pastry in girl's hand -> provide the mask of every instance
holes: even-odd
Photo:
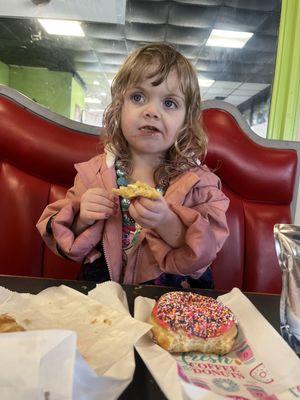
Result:
[[[231,310],[220,302],[212,298],[189,292],[170,292],[161,296],[155,305],[151,313],[150,322],[153,326],[152,330],[154,339],[163,348],[171,352],[181,352],[198,351],[204,353],[208,353],[224,355],[232,349],[237,333],[237,322]]]
[[[17,323],[15,319],[7,314],[4,314],[0,315],[0,333],[5,333],[21,331],[25,331],[25,329]]]
[[[122,186],[121,185],[119,189],[112,189],[112,192],[124,198],[131,199],[141,196],[141,197],[145,197],[151,199],[158,199],[161,195],[156,189],[152,187],[145,183],[139,182],[141,181],[137,181],[133,184],[129,184],[128,186]]]

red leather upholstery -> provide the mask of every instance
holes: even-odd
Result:
[[[75,132],[51,122],[25,109],[10,99],[0,96],[0,185],[1,189],[0,202],[0,274],[6,274],[28,276],[43,276],[53,278],[75,279],[79,270],[79,265],[54,255],[44,245],[35,226],[43,210],[48,203],[64,196],[66,189],[72,186],[75,173],[74,162],[85,161],[98,153],[98,137]]]
[[[206,160],[207,165],[216,172],[223,182],[223,189],[231,201],[227,215],[230,231],[230,235],[213,265],[214,276],[216,287],[222,289],[231,289],[233,285],[248,291],[279,293],[281,289],[281,273],[278,263],[273,236],[273,226],[277,223],[291,223],[290,205],[293,195],[297,164],[297,154],[295,150],[270,148],[261,146],[254,142],[243,132],[232,115],[225,111],[216,109],[208,109],[203,112],[203,121],[204,127],[209,137],[209,149]]]
[[[0,222],[0,274],[39,276],[70,279],[76,278],[79,269],[78,265],[52,254],[44,245],[36,229],[35,225],[43,210],[48,203],[64,196],[66,189],[72,185],[75,172],[73,164],[90,158],[102,150],[99,146],[97,136],[83,134],[54,123],[28,110],[7,97],[0,95]],[[230,114],[217,108],[203,111],[203,122],[209,137],[209,149],[206,162],[220,177],[223,183],[225,192],[231,199],[228,216],[231,235],[213,265],[214,278],[217,288],[226,290],[236,286],[244,290],[276,293],[280,291],[281,277],[274,246],[273,224],[290,222],[290,204],[292,199],[297,161],[297,153],[291,150],[280,150],[263,147],[256,144],[247,137]]]

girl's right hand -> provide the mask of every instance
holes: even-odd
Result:
[[[109,193],[103,188],[90,188],[82,195],[80,205],[80,211],[78,219],[78,222],[83,225],[90,226],[96,221],[106,219],[115,214],[116,214],[119,206],[119,198]]]

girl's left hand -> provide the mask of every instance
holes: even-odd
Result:
[[[141,227],[151,229],[156,229],[163,225],[168,219],[172,213],[167,203],[163,197],[153,200],[143,197],[139,197],[133,200],[132,200],[129,208],[129,212],[131,216]]]

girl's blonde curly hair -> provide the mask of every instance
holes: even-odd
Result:
[[[160,165],[154,172],[154,179],[156,184],[167,181],[192,167],[198,166],[197,161],[205,157],[207,148],[207,138],[202,128],[200,118],[200,109],[201,99],[198,81],[196,73],[190,62],[171,45],[164,43],[152,43],[139,48],[129,55],[113,80],[111,88],[112,101],[104,112],[103,123],[105,130],[104,141],[106,146],[115,154],[116,158],[121,160],[129,176],[132,171],[132,166],[129,146],[123,135],[121,127],[121,112],[125,93],[144,79],[153,78],[152,86],[158,86],[167,78],[171,70],[175,70],[181,83],[181,90],[185,97],[186,111],[184,124],[178,135],[174,144],[170,147]],[[150,66],[152,72],[147,74]]]

